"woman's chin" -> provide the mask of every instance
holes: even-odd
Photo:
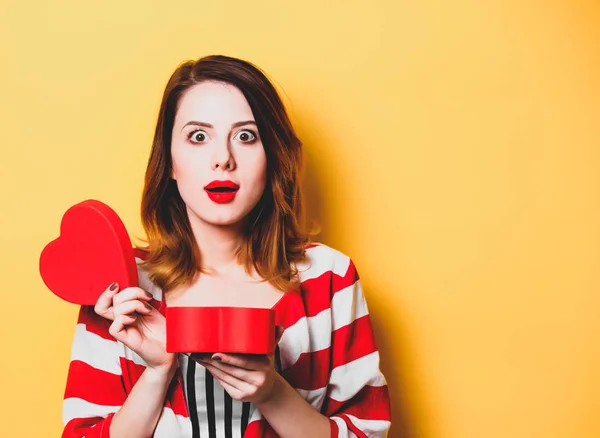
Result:
[[[223,216],[216,217],[204,218],[203,222],[204,222],[208,225],[216,227],[233,227],[231,228],[241,227],[244,217],[240,215],[241,216],[236,215],[236,216],[223,217]]]
[[[231,205],[229,207],[221,206],[221,208],[216,209],[199,206],[197,209],[192,209],[188,208],[188,214],[193,222],[194,215],[204,225],[216,227],[242,227],[245,219],[249,213],[246,209]]]

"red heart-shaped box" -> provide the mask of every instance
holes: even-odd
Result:
[[[72,303],[83,305],[94,305],[99,297],[112,282],[118,282],[121,290],[127,287],[138,286],[137,268],[133,249],[126,229],[119,217],[108,205],[96,200],[87,200],[70,207],[63,216],[60,227],[60,236],[46,245],[41,254],[39,264],[40,274],[47,287],[59,297]]]
[[[273,354],[275,347],[275,322],[276,314],[274,309],[233,307],[166,307],[166,352],[201,353],[213,353],[217,352],[228,353],[257,354]]]

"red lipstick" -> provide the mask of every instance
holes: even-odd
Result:
[[[225,181],[221,181],[215,180],[208,184],[204,188],[208,196],[213,202],[218,203],[224,203],[231,202],[235,197],[239,189],[239,185],[229,180]]]

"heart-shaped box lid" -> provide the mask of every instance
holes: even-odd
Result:
[[[47,287],[59,297],[69,302],[82,305],[94,305],[99,297],[112,282],[118,282],[121,289],[138,286],[137,268],[133,248],[127,230],[116,212],[107,205],[99,201],[91,199],[77,204],[68,209],[63,216],[60,226],[60,236],[46,245],[41,253],[39,263],[40,274]]]

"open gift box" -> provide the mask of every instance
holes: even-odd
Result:
[[[166,313],[167,339],[166,348],[168,352],[201,353],[216,353],[214,352],[253,354],[273,354],[275,347],[275,309],[232,307],[167,307]]]
[[[130,239],[124,225],[117,214],[107,204],[94,200],[86,200],[69,208],[61,221],[60,236],[46,245],[40,256],[39,270],[44,283],[57,296],[69,302],[82,305],[93,305],[111,282],[117,281],[122,289],[138,286],[137,266]],[[271,354],[275,347],[275,309],[228,307],[167,307],[166,314],[167,352],[202,353],[222,352],[226,353]]]

